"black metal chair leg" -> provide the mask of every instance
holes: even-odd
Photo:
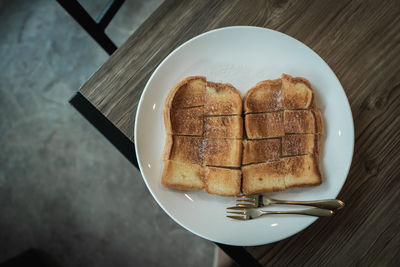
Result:
[[[81,93],[77,92],[76,95],[71,98],[69,102],[73,106],[93,125],[131,162],[137,169],[139,169],[135,151],[135,146],[132,140],[131,140],[125,135],[110,121],[92,104],[84,97]]]
[[[110,56],[117,48],[117,47],[112,41],[105,33],[104,31],[107,26],[110,22],[125,0],[112,0],[108,2],[108,3],[97,20],[96,22],[80,4],[77,0],[56,0],[96,41]]]

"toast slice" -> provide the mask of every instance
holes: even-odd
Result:
[[[242,145],[242,140],[232,139],[205,139],[204,160],[204,165],[214,166],[233,167],[241,167]]]
[[[318,133],[321,131],[322,124],[318,125],[315,114],[313,110],[284,110],[284,129],[285,133],[291,134],[295,134]]]
[[[313,90],[308,80],[300,77],[293,78],[292,76],[283,73],[281,80],[282,80],[281,99],[282,109],[307,109],[313,106],[313,102],[314,98]]]
[[[269,80],[263,81],[258,83],[253,87],[245,94],[244,101],[244,109],[245,113],[256,113],[276,111],[281,109],[280,98],[281,100],[281,89],[282,83],[280,78],[275,80]]]
[[[208,193],[223,196],[232,196],[232,197],[240,195],[241,183],[241,171],[232,169],[225,168],[209,167],[205,167],[204,190]]]
[[[204,106],[205,102],[205,98],[206,78],[201,76],[192,76],[186,78],[174,86],[168,95],[166,101],[165,107],[168,108],[179,109],[193,107]]]
[[[193,135],[201,136],[203,133],[203,123],[204,107],[195,107],[191,108],[183,109],[178,109],[164,108],[164,121],[165,127],[167,134]]]
[[[321,178],[321,174],[319,166],[319,161],[315,154],[307,155],[284,158],[281,160],[284,161],[286,166],[287,172],[285,176],[285,182],[286,188],[296,187],[315,186],[321,184],[322,180]]]
[[[220,116],[216,117],[204,117],[204,137],[209,138],[228,138],[243,139],[243,120],[241,116]]]
[[[318,151],[318,135],[312,134],[303,134],[297,135],[293,134],[295,135],[287,135],[282,137],[282,156],[293,156],[300,155],[317,153]]]
[[[243,151],[242,164],[244,165],[254,163],[258,163],[279,160],[281,151],[281,139],[267,139],[263,140],[243,140]]]
[[[293,187],[315,186],[321,183],[321,174],[319,169],[318,162],[314,155],[304,155],[300,156],[283,158],[280,161],[243,166],[242,171],[243,175],[242,188],[243,193],[247,195],[265,192],[270,192],[281,191]]]
[[[165,163],[162,175],[162,179],[161,182],[164,186],[180,190],[197,190],[204,188],[203,178],[204,180],[204,168],[197,164],[186,163],[172,160],[167,160]]]
[[[281,191],[286,189],[285,183],[286,167],[284,161],[279,161],[243,166],[242,169],[243,178],[242,183],[242,190],[243,194],[248,195],[260,193],[269,192]]]
[[[165,163],[161,181],[164,186],[181,190],[196,190],[203,189],[208,193],[223,196],[236,196],[240,194],[240,188],[246,194],[280,191],[292,187],[311,186],[321,184],[321,177],[319,159],[321,148],[321,140],[324,130],[321,111],[314,107],[314,93],[309,82],[303,78],[296,78],[283,74],[281,79],[262,81],[247,92],[242,103],[241,94],[230,84],[206,82],[205,77],[197,76],[189,77],[176,85],[168,95],[164,110],[164,119],[167,135],[162,158]],[[245,135],[249,140],[243,140],[243,129],[242,108],[245,114]]]
[[[163,153],[162,160],[166,161],[168,160],[172,160],[189,163],[203,165],[203,159],[204,147],[205,143],[203,138],[201,137],[183,136],[167,135]]]
[[[205,115],[241,115],[242,111],[242,102],[241,93],[234,87],[230,84],[207,82],[206,88],[205,99]]]
[[[284,127],[283,112],[280,111],[276,112],[257,114],[246,114],[245,119],[245,126],[247,137],[250,139],[259,139],[264,138],[279,137],[285,135]]]

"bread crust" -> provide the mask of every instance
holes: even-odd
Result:
[[[172,107],[177,108],[183,108],[199,106],[204,105],[205,100],[197,99],[193,102],[185,103],[174,103],[174,101],[176,97],[179,93],[180,92],[186,88],[185,86],[190,82],[195,80],[199,80],[204,82],[204,86],[206,82],[206,78],[203,76],[189,76],[178,83],[174,86],[167,96],[165,103],[165,107],[172,108]],[[205,85],[204,87],[204,92],[205,90]]]
[[[168,160],[164,162],[164,167],[162,175],[161,182],[163,186],[179,190],[199,190],[204,188],[204,168],[200,165],[181,162]]]
[[[313,111],[312,111],[315,117],[316,125],[316,133],[321,134],[319,135],[324,135],[324,124],[323,120],[322,113],[321,109],[318,108],[314,108]]]
[[[169,160],[171,156],[172,148],[173,144],[173,140],[172,135],[167,134],[166,136],[164,148],[162,153],[162,157],[161,157],[163,161]]]
[[[322,111],[318,108],[314,108],[314,113],[316,118],[317,130],[317,137],[315,140],[316,144],[317,142],[316,147],[315,156],[317,160],[318,168],[321,169],[321,165],[322,147],[323,138],[325,133],[324,123],[322,115]]]
[[[281,110],[280,99],[281,84],[281,79],[277,79],[273,80],[268,80],[262,81],[258,83],[253,87],[247,91],[244,97],[244,114],[251,113],[269,112]]]
[[[173,132],[172,130],[171,113],[171,108],[166,105],[165,106],[163,110],[163,114],[164,122],[165,129],[167,134],[171,134]]]
[[[314,91],[311,86],[310,82],[306,79],[302,77],[293,77],[287,74],[282,74],[282,91],[281,104],[283,109],[306,109],[314,107]]]
[[[168,94],[166,99],[165,104],[163,111],[164,125],[165,125],[166,133],[171,134],[173,133],[173,128],[172,123],[171,112],[174,111],[176,112],[177,109],[204,106],[204,102],[206,78],[203,76],[189,76],[178,83],[174,86]],[[202,81],[204,84],[203,101],[197,99],[192,106],[185,103],[178,103],[175,105],[173,105],[176,96],[180,91],[184,90],[186,85],[192,81],[196,81],[197,80]]]
[[[205,115],[242,115],[242,99],[241,94],[232,84],[226,83],[221,83],[207,82],[206,86],[205,105]]]
[[[195,164],[203,165],[203,161],[204,145],[205,145],[203,137],[181,136],[177,136],[176,135],[172,136],[172,146],[171,153],[169,159],[184,162]]]

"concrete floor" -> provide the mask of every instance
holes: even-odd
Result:
[[[68,104],[68,100],[99,66],[107,60],[108,56],[70,16],[54,1],[2,0],[0,4],[0,230],[0,262],[16,255],[29,248],[39,248],[49,253],[63,266],[212,266],[214,244],[194,235],[177,225],[161,210],[148,191],[138,171],[94,128]],[[162,0],[140,1],[127,0],[106,31],[119,46],[159,5]],[[107,0],[86,1],[82,2],[92,15],[96,15]]]

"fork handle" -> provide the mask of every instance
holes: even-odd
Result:
[[[301,210],[285,211],[260,211],[263,213],[260,215],[277,214],[294,214],[307,215],[319,217],[325,217],[333,215],[335,213],[331,210],[318,208],[312,208],[310,209]]]
[[[345,203],[340,200],[334,199],[321,200],[313,201],[293,201],[281,200],[271,199],[272,203],[275,204],[285,204],[300,205],[313,206],[318,208],[327,209],[339,209],[343,207]]]

